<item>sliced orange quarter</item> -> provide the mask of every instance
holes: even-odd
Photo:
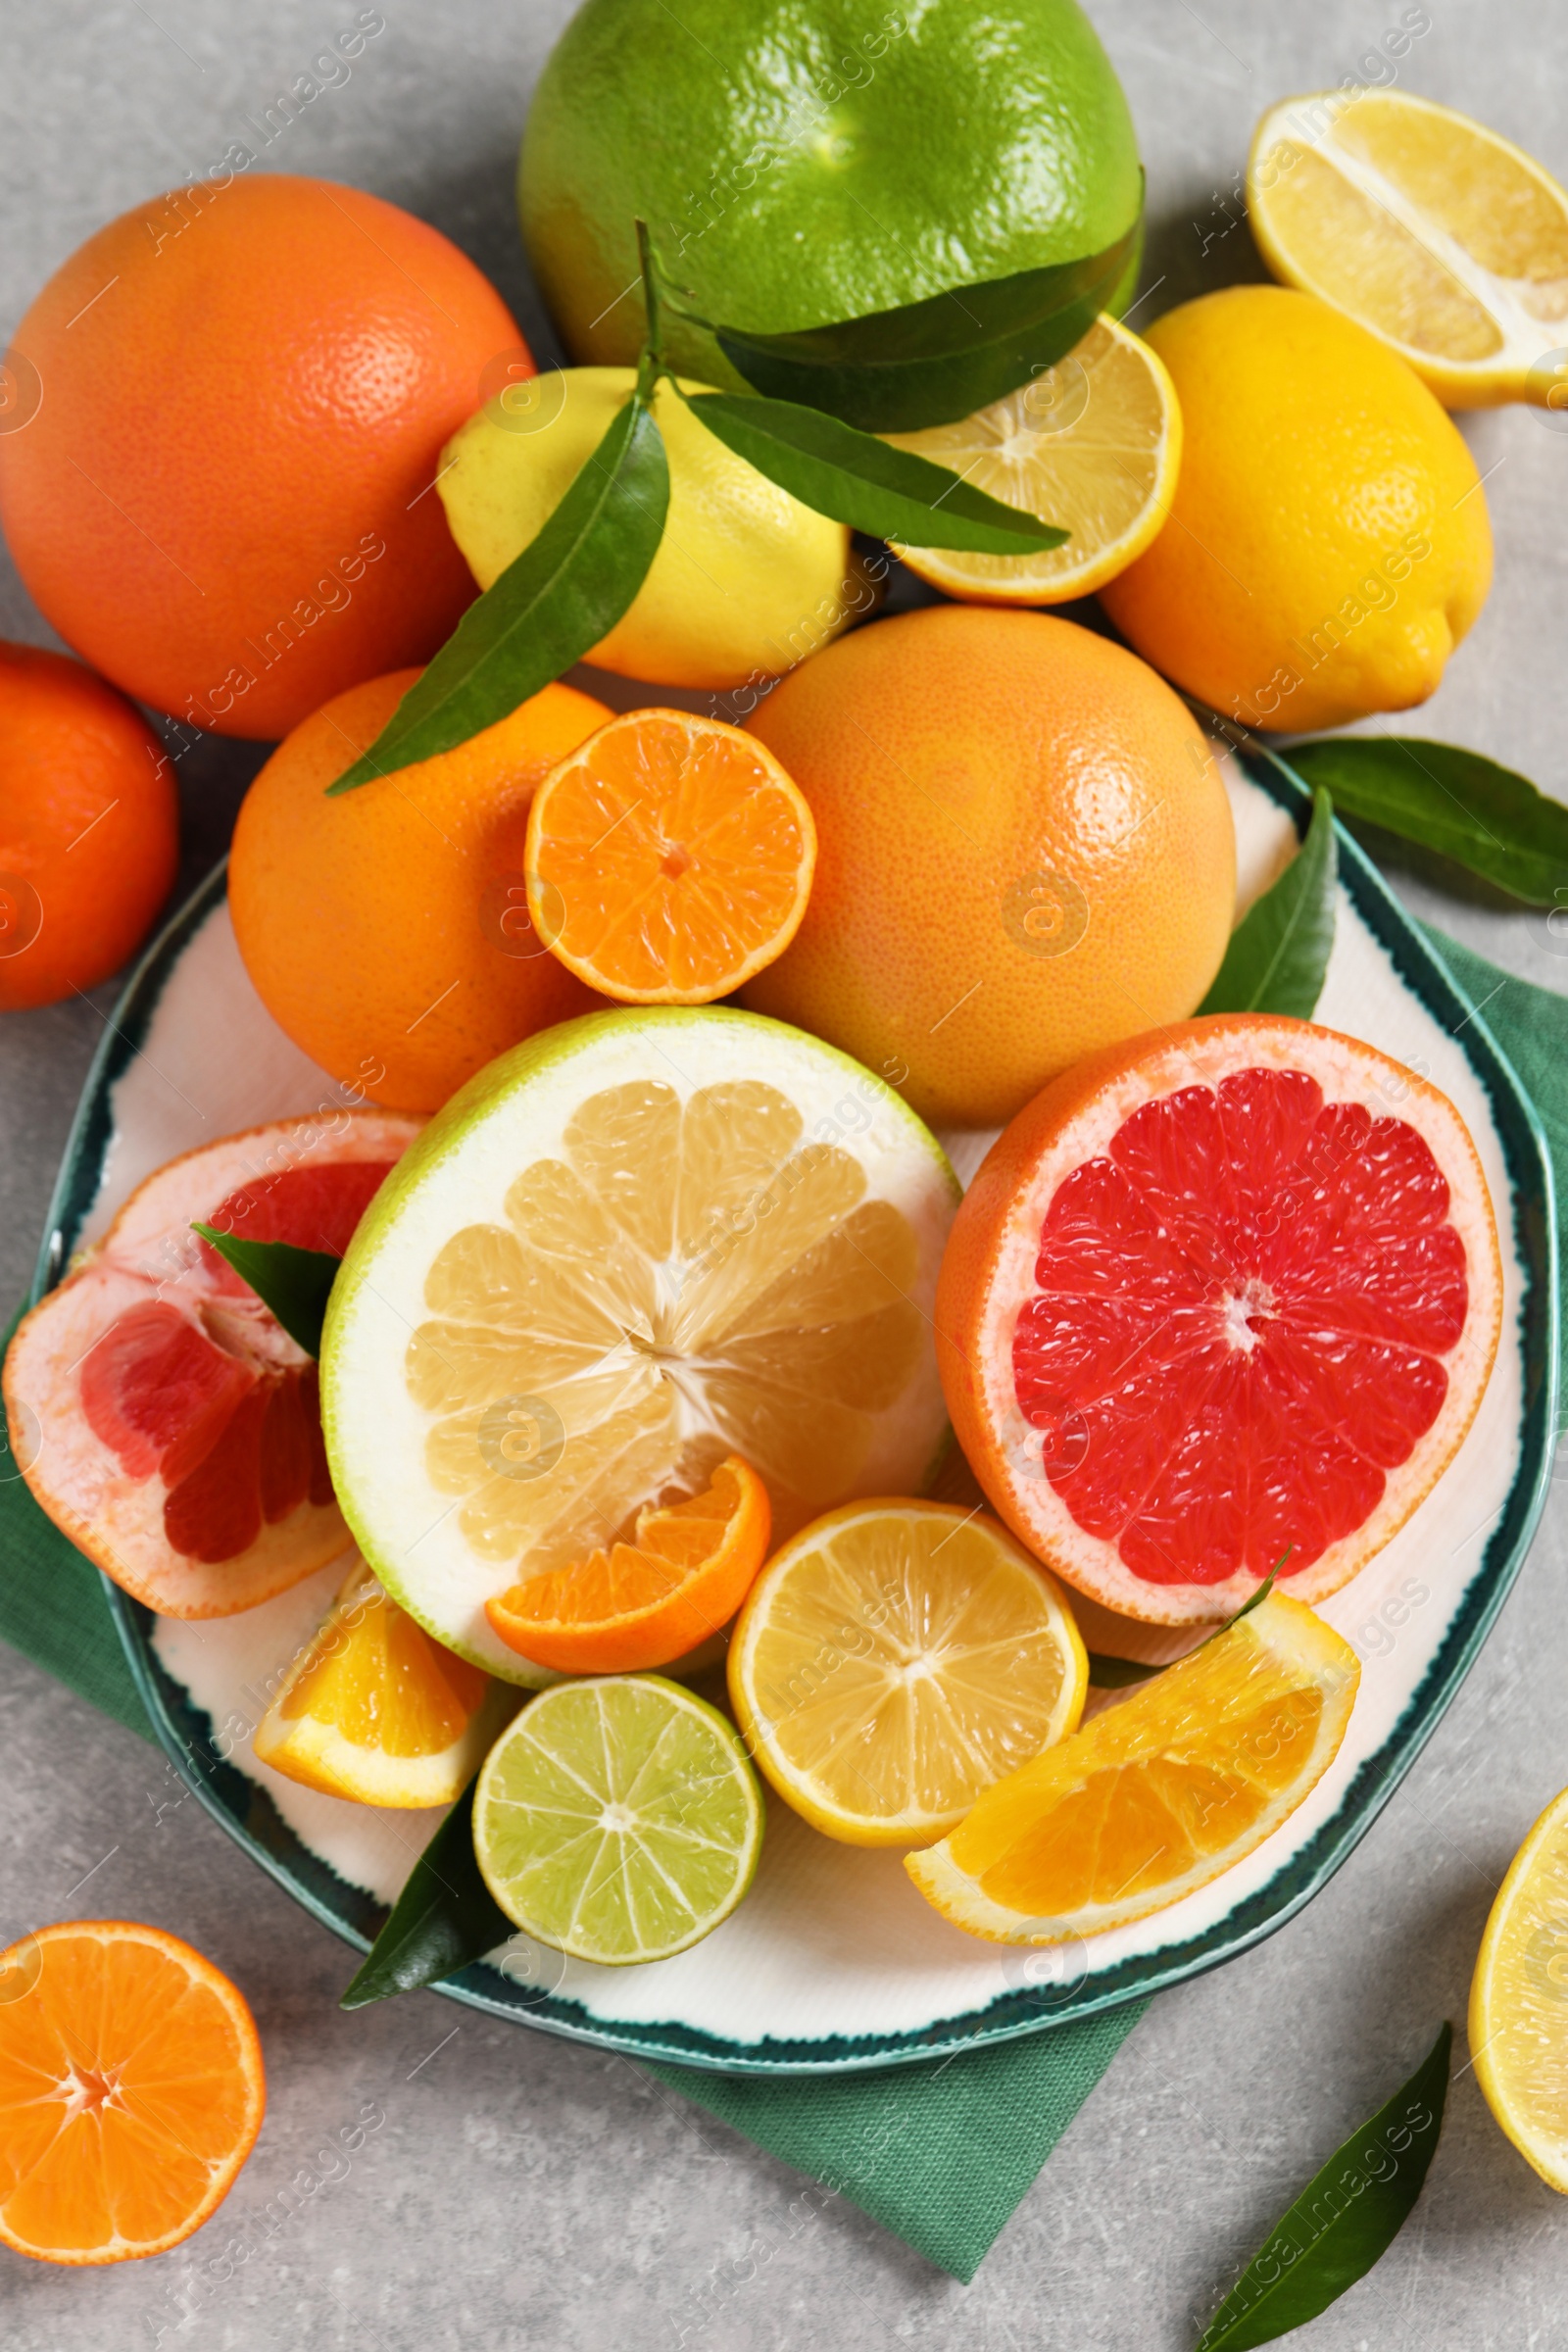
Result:
[[[673,1505],[644,1508],[637,1517],[634,1543],[617,1542],[577,1561],[514,1586],[485,1606],[490,1626],[504,1643],[538,1664],[570,1675],[645,1670],[670,1663],[696,1648],[733,1617],[762,1566],[770,1534],[770,1504],[764,1484],[748,1463],[733,1455],[718,1465],[707,1490]]]
[[[261,2047],[248,2005],[235,1985],[187,1943],[153,1927],[101,1920],[46,1926],[0,1953],[0,2239],[24,2255],[71,2266],[104,2264],[164,2253],[195,2232],[221,2202],[252,2150],[266,2107]]]
[[[567,967],[594,988],[622,1003],[697,1004],[727,995],[773,960],[792,940],[807,907],[817,850],[814,824],[805,798],[774,758],[754,737],[729,724],[675,710],[644,710],[624,714],[600,729],[549,772],[531,805],[526,850],[528,903],[536,931]]]
[[[1250,1853],[1302,1803],[1337,1754],[1348,1723],[1360,1672],[1354,1650],[1306,1604],[1273,1592],[1233,1624],[1072,1735],[987,1788],[959,1827],[938,1844],[906,1857],[906,1869],[926,1898],[955,1925],[989,1940],[1047,1945],[1113,1929],[1156,1912],[1199,1888]]]

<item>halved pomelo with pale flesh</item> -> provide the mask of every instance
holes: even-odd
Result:
[[[257,1241],[281,1241],[341,1255],[368,1200],[423,1121],[402,1114],[349,1110],[254,1129],[184,1155],[148,1178],[127,1200],[104,1236],[21,1324],[5,1360],[5,1400],[13,1429],[25,1433],[24,1473],[35,1497],[65,1535],[128,1592],[164,1614],[184,1618],[228,1615],[272,1597],[347,1548],[350,1538],[332,1492],[320,1431],[317,1368],[218,1252],[190,1229],[196,1219]]]
[[[1151,1033],[1074,1066],[1022,1111],[989,1153],[958,1212],[938,1294],[939,1358],[956,1434],[989,1497],[1025,1543],[1072,1585],[1121,1615],[1171,1625],[1230,1615],[1276,1565],[1293,1594],[1311,1601],[1335,1592],[1402,1526],[1453,1455],[1478,1408],[1499,1342],[1502,1275],[1493,1208],[1474,1143],[1445,1096],[1373,1048],[1317,1026],[1275,1016],[1224,1014]]]
[[[961,1825],[940,1843],[906,1858],[906,1870],[928,1901],[956,1926],[989,1940],[1038,1945],[1102,1933],[1152,1913],[1195,1891],[1256,1849],[1307,1797],[1339,1750],[1358,1688],[1359,1664],[1351,1647],[1307,1606],[1276,1592],[1202,1646],[981,1794]]]
[[[946,1421],[928,1319],[957,1187],[936,1141],[889,1088],[850,1058],[783,1024],[729,1008],[655,1008],[596,1014],[553,1028],[497,1058],[436,1115],[359,1231],[331,1298],[322,1351],[323,1418],[335,1484],[362,1549],[390,1593],[440,1641],[500,1676],[536,1685],[552,1678],[495,1635],[484,1608],[518,1583],[633,1537],[641,1508],[701,1491],[726,1456],[739,1455],[766,1484],[776,1539],[852,1494],[917,1489],[936,1458]]]

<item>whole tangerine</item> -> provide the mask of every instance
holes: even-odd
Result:
[[[0,520],[25,586],[60,635],[127,693],[193,725],[265,740],[280,736],[332,695],[389,668],[429,660],[475,592],[432,487],[443,443],[481,403],[486,368],[534,372],[508,308],[474,265],[434,228],[365,191],[298,175],[230,176],[227,185],[195,185],[145,201],[87,239],[41,291],[17,329],[11,365],[36,407],[0,441]]]
[[[603,1005],[605,1001],[564,968],[531,925],[524,886],[528,805],[544,773],[612,715],[594,699],[559,682],[548,686],[505,718],[447,753],[329,798],[327,789],[378,733],[419,672],[404,670],[363,684],[334,699],[294,730],[258,774],[240,808],[228,867],[229,908],[242,958],[264,1004],[288,1036],[327,1073],[391,1109],[432,1111],[494,1055],[545,1026]]]
[[[129,957],[149,930],[173,882],[178,853],[178,805],[171,761],[158,738],[127,701],[79,662],[42,649],[0,641],[0,1010],[40,1006],[104,980]]]
[[[810,904],[790,947],[743,992],[752,1007],[814,1032],[889,1078],[928,1124],[965,1129],[1001,1125],[1054,1076],[1085,1054],[1195,1010],[1224,956],[1235,906],[1235,845],[1229,804],[1209,748],[1177,695],[1137,656],[1072,622],[1039,613],[948,604],[870,623],[805,662],[768,695],[748,723],[806,795],[817,827],[818,853]]]

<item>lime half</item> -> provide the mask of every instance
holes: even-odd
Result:
[[[615,1965],[665,1958],[701,1940],[736,1908],[755,1875],[764,1821],[761,1792],[738,1734],[716,1709],[662,1676],[635,1675],[561,1683],[538,1695],[499,1740],[479,1775],[474,1803],[474,1841],[479,1867],[499,1906],[527,1935],[575,1958]]]

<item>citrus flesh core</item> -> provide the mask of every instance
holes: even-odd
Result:
[[[1457,408],[1528,399],[1546,404],[1558,376],[1538,365],[1568,328],[1568,195],[1531,157],[1478,122],[1427,99],[1399,91],[1318,92],[1280,101],[1263,115],[1254,134],[1248,177],[1248,214],[1265,260],[1279,277],[1339,307],[1401,354],[1441,399]]]
[[[266,2104],[262,2054],[249,2009],[235,1986],[189,1945],[155,1929],[123,1923],[87,1921],[44,1928],[0,1955],[0,2238],[23,2254],[67,2265],[102,2264],[155,2255],[179,2243],[205,2221],[225,2195],[254,2144]]]
[[[1135,1616],[1176,1622],[1227,1614],[1272,1570],[1311,1599],[1336,1590],[1407,1517],[1458,1445],[1486,1387],[1501,1322],[1497,1243],[1485,1182],[1458,1114],[1377,1054],[1303,1024],[1245,1018],[1192,1024],[1197,1053],[1156,1033],[1102,1084],[1080,1077],[1062,1106],[1032,1105],[1033,1132],[961,1213],[986,1232],[986,1297],[977,1318],[961,1235],[947,1302],[945,1376],[958,1433],[989,1493],[1030,1544],[1097,1599]]]
[[[1168,373],[1151,346],[1103,314],[1070,355],[1018,389],[958,423],[886,437],[896,445],[926,457],[1003,502],[1038,514],[1070,533],[1064,545],[1036,554],[1012,557],[900,546],[901,561],[920,577],[955,596],[977,602],[1051,605],[1092,593],[1143,553],[1165,519],[1181,461],[1181,416]]]
[[[676,711],[640,711],[613,720],[556,767],[536,793],[530,809],[526,853],[528,904],[535,931],[577,977],[619,1002],[702,1004],[729,993],[777,956],[794,936],[806,909],[814,865],[815,830],[808,805],[775,759],[736,727]]]
[[[1055,1582],[990,1518],[935,1503],[889,1501],[852,1505],[808,1527],[772,1560],[752,1592],[732,1638],[728,1665],[732,1703],[759,1765],[781,1795],[813,1826],[841,1841],[864,1845],[910,1844],[952,1829],[989,1784],[1061,1738],[1080,1720],[1087,1681],[1087,1657]]]
[[[1449,657],[1474,623],[1490,590],[1494,553],[1485,493],[1473,457],[1448,415],[1406,364],[1361,324],[1308,294],[1277,285],[1233,286],[1167,311],[1148,332],[1174,384],[1183,418],[1182,460],[1167,521],[1144,552],[1100,590],[1106,612],[1141,655],[1189,694],[1250,727],[1303,731],[1418,705],[1437,689]]]
[[[502,1719],[500,1709],[511,1697],[479,1669],[445,1650],[386,1595],[363,1562],[356,1561],[331,1610],[275,1695],[254,1737],[259,1760],[297,1782],[354,1801],[408,1809],[454,1802],[477,1768]]]
[[[217,1250],[190,1230],[196,1219],[254,1241],[280,1241],[341,1256],[360,1218],[419,1122],[364,1112],[344,1114],[335,1133],[312,1122],[260,1129],[189,1154],[147,1179],[79,1266],[23,1323],[6,1360],[6,1394],[15,1426],[36,1427],[40,1441],[25,1473],[37,1499],[74,1542],[128,1592],[169,1615],[226,1615],[277,1592],[345,1549],[349,1537],[332,1489],[321,1434],[318,1370]]]
[[[1539,1817],[1510,1867],[1490,1914],[1472,1984],[1469,2012],[1469,2036],[1478,2082],[1497,2123],[1543,2179],[1559,2191],[1568,2192],[1568,1794],[1565,1790]]]
[[[474,1800],[474,1852],[496,1901],[516,1926],[539,1941],[575,1957],[612,1965],[651,1961],[683,1950],[712,1931],[739,1904],[755,1873],[763,1828],[762,1798],[740,1740],[716,1709],[659,1677],[639,1676],[559,1685],[532,1700],[492,1750],[480,1774]]]
[[[669,501],[662,537],[651,566],[628,610],[586,658],[596,666],[640,680],[686,688],[726,689],[783,672],[870,607],[872,592],[852,562],[850,529],[806,506],[724,447],[666,380],[660,380],[651,403],[668,467]],[[525,388],[525,408],[490,403],[464,425],[445,450],[437,488],[453,534],[480,588],[488,588],[543,527],[635,388],[634,368],[566,368]],[[710,387],[682,379],[685,392],[700,393]]]
[[[987,1939],[1036,1944],[1098,1934],[1147,1916],[1192,1892],[1250,1853],[1297,1809],[1334,1760],[1348,1723],[1360,1672],[1354,1650],[1303,1604],[1276,1592],[1242,1620],[1044,1754],[988,1788],[954,1835],[927,1852],[906,1856],[906,1867],[922,1893],[954,1924]]]
[[[1136,138],[1126,101],[1093,26],[1072,0],[1013,0],[979,17],[959,0],[875,19],[837,0],[780,0],[740,14],[729,0],[698,0],[675,21],[629,0],[593,0],[573,17],[539,77],[519,165],[523,237],[551,314],[575,359],[635,364],[644,334],[634,221],[646,220],[658,261],[704,320],[765,331],[801,328],[907,305],[959,286],[1101,252],[1127,231],[1141,203]],[[671,363],[731,387],[738,383],[711,335],[665,304],[663,336]]]
[[[571,1675],[656,1668],[686,1656],[732,1618],[766,1557],[771,1517],[766,1489],[751,1467],[734,1455],[717,1466],[707,1489],[681,1501],[638,1511],[634,1540],[595,1551],[585,1558],[514,1586],[485,1607],[489,1626],[508,1646],[539,1664]]]
[[[938,1451],[944,1419],[927,1318],[956,1188],[935,1144],[886,1087],[814,1042],[744,1013],[661,1008],[593,1016],[505,1056],[442,1115],[352,1256],[334,1297],[322,1358],[329,1454],[360,1544],[389,1591],[442,1641],[511,1680],[543,1679],[493,1632],[483,1610],[512,1587],[634,1538],[639,1509],[700,1492],[725,1457],[738,1454],[763,1481],[778,1535],[872,1483],[918,1484]]]

